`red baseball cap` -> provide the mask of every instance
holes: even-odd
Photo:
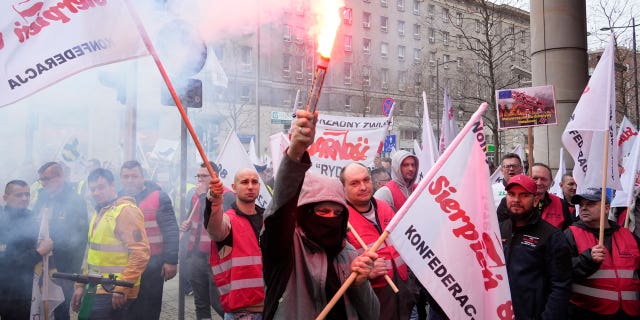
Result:
[[[526,175],[522,174],[519,174],[514,176],[509,179],[506,188],[507,192],[512,186],[517,185],[521,186],[523,188],[527,191],[531,193],[535,194],[537,190],[535,182],[532,178]]]

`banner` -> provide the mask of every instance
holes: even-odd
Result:
[[[528,127],[557,124],[557,120],[554,89],[552,85],[546,86],[500,90],[496,91],[497,111],[498,124],[499,130],[514,128]]]
[[[234,181],[235,174],[241,169],[249,168],[255,170],[253,164],[239,139],[234,131],[231,131],[226,140],[215,163],[218,165],[219,172],[219,176],[225,186],[231,186]],[[257,205],[263,208],[265,208],[271,200],[271,196],[262,178],[259,175],[260,185],[260,194],[256,201]]]
[[[638,135],[638,131],[635,127],[629,120],[625,115],[619,127],[617,136],[618,142],[618,159],[621,166],[624,163],[626,158],[631,155],[631,150]]]
[[[368,167],[373,167],[373,160],[381,147],[388,125],[388,117],[348,117],[320,114],[316,126],[315,142],[308,149],[312,164],[311,171],[318,174],[333,177],[338,177],[343,167],[352,162],[359,162]]]
[[[552,185],[549,191],[549,193],[553,194],[557,196],[562,199],[564,199],[564,195],[561,188],[560,183],[562,182],[562,178],[566,172],[566,166],[564,162],[564,148],[560,148],[559,168],[552,183]]]
[[[443,113],[441,130],[440,135],[439,152],[443,153],[448,146],[458,133],[457,122],[457,117],[453,109],[451,99],[448,94],[448,91],[445,87],[444,94],[444,100],[443,98],[444,106]]]
[[[439,153],[435,137],[431,123],[429,113],[426,95],[423,91],[423,103],[424,108],[423,110],[422,129],[421,140],[423,146],[419,147],[420,153],[415,152],[419,162],[419,166],[418,177],[416,183],[420,181],[433,165],[439,157]],[[413,150],[417,150],[415,146]]]
[[[597,65],[562,135],[562,143],[574,160],[573,176],[576,181],[579,192],[589,187],[602,188],[602,178],[605,159],[604,151],[605,131],[607,135],[606,140],[609,144],[607,157],[606,180],[606,187],[621,190],[620,177],[618,167],[618,145],[615,133],[615,79],[614,66],[615,54],[614,39],[612,34],[608,45]]]
[[[487,105],[483,104],[437,162],[404,205],[396,214],[387,228],[394,246],[417,277],[451,319],[513,319],[513,313],[508,278],[497,219],[489,185],[489,171],[484,150],[486,143],[482,130],[481,115]]]
[[[146,55],[147,51],[138,34],[137,29],[123,1],[119,0],[101,1],[23,0],[6,0],[0,6],[0,75],[5,77],[0,88],[0,107],[16,102],[65,78],[89,68]]]

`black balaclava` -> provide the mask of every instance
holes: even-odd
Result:
[[[333,257],[343,249],[343,241],[346,236],[346,226],[348,216],[344,213],[336,217],[323,217],[316,215],[313,211],[313,206],[304,206],[306,207],[302,214],[298,216],[298,224],[308,238],[323,248],[327,255]]]

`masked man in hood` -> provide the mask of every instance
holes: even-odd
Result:
[[[367,279],[378,254],[371,252],[366,252],[359,256],[353,247],[345,240],[349,212],[346,205],[343,187],[337,179],[304,173],[312,166],[306,149],[314,142],[316,115],[300,109],[296,115],[296,121],[292,131],[291,142],[281,163],[275,182],[273,198],[266,211],[260,244],[262,253],[265,294],[264,319],[313,319],[318,315],[352,272],[358,273],[356,279],[332,309],[326,319],[379,319],[379,303]]]

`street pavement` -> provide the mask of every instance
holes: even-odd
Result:
[[[166,282],[164,286],[162,308],[160,319],[163,320],[175,320],[179,319],[178,312],[179,308],[178,275],[174,278]],[[185,311],[184,320],[196,320],[194,301],[193,295],[190,296],[185,296]],[[212,308],[213,319],[221,320],[222,319]]]

